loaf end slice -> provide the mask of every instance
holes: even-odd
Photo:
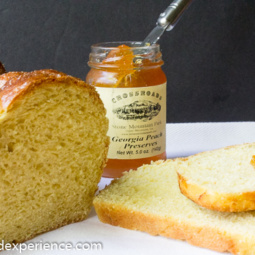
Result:
[[[180,189],[183,194],[198,204],[212,210],[231,212],[237,212],[255,210],[255,169],[252,163],[252,159],[255,151],[255,143],[225,147],[217,150],[205,152],[179,160],[178,173]]]
[[[104,223],[129,229],[147,232],[152,235],[159,235],[175,239],[185,240],[194,245],[210,249],[221,252],[230,252],[234,254],[248,255],[255,254],[255,212],[230,213],[213,211],[199,206],[182,194],[179,189],[178,180],[176,171],[178,168],[178,160],[168,160],[166,161],[159,161],[149,165],[145,165],[141,167],[136,171],[131,171],[127,173],[119,179],[114,181],[97,195],[93,202],[99,219]]]
[[[73,222],[84,220],[88,215],[92,206],[92,201],[105,164],[109,140],[106,134],[108,129],[108,121],[105,115],[105,108],[94,88],[89,86],[80,80],[62,73],[52,70],[41,70],[27,73],[17,72],[3,74],[0,78],[1,85],[0,92],[0,217],[0,239],[7,243],[16,243],[25,241],[39,234]]]

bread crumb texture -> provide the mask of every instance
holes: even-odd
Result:
[[[88,216],[92,205],[92,200],[97,188],[105,161],[109,142],[106,134],[108,127],[108,121],[105,116],[105,110],[101,101],[95,91],[83,82],[77,79],[61,74],[51,74],[50,78],[31,73],[37,78],[36,84],[30,77],[21,82],[26,90],[17,95],[0,117],[0,205],[0,239],[7,243],[15,243],[27,240],[40,233],[54,229],[66,224],[83,220]],[[11,82],[5,87],[10,91]],[[16,88],[17,77],[14,83]],[[24,79],[18,76],[18,80]],[[2,87],[4,93],[5,86]]]
[[[216,188],[218,192],[229,192],[233,193],[255,191],[255,170],[251,163],[252,157],[255,151],[255,143],[247,144],[232,146],[212,151],[205,152],[189,157],[183,163],[179,169],[178,172],[192,183],[202,185],[208,189],[214,191]]]
[[[154,235],[160,235],[176,239],[186,240],[191,244],[222,252],[228,251],[234,254],[248,255],[255,254],[255,212],[247,212],[233,213],[213,211],[202,207],[194,203],[180,192],[176,170],[178,169],[178,160],[169,160],[165,161],[158,161],[150,165],[145,165],[141,167],[136,171],[131,171],[119,179],[114,181],[100,193],[94,200],[94,205],[99,218],[102,222],[130,229],[144,231]]]

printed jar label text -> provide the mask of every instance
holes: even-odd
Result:
[[[110,138],[110,145],[108,154],[108,158],[115,159],[131,159],[144,158],[158,155],[165,152],[166,132],[166,84],[160,84],[162,85],[134,88],[112,88],[96,87],[97,91],[98,91],[107,111],[107,116],[109,120],[109,126],[108,135]]]

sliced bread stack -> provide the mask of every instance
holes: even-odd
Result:
[[[108,121],[105,115],[106,111],[103,104],[94,88],[86,84],[81,80],[53,70],[43,70],[26,73],[20,72],[7,73],[0,76],[0,209],[0,240],[5,243],[15,243],[27,240],[40,233],[54,229],[69,223],[80,221],[86,218],[91,210],[93,198],[105,164],[109,141],[106,134],[108,129]]]
[[[241,212],[227,212],[226,208],[230,211],[240,211],[240,208],[251,209],[252,197],[246,195],[254,193],[255,189],[252,185],[255,175],[255,170],[250,162],[255,151],[255,144],[246,144],[231,147],[211,152],[205,152],[189,158],[154,162],[150,165],[144,165],[136,171],[130,171],[107,187],[94,199],[94,205],[99,218],[102,222],[130,229],[144,231],[154,235],[160,235],[176,239],[186,240],[191,244],[222,252],[230,252],[234,254],[249,255],[255,254],[255,211]],[[208,209],[193,202],[189,197],[196,201],[209,194],[211,197],[210,203],[206,202],[207,207],[220,209],[225,213]],[[178,181],[183,191],[186,195],[181,194]],[[209,171],[215,171],[219,172],[213,174]],[[203,168],[206,173],[201,173]],[[233,202],[237,197],[237,203]],[[245,202],[240,198],[244,198]]]

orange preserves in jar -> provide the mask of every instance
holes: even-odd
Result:
[[[148,164],[152,161],[166,158],[165,146],[166,138],[166,77],[161,68],[163,63],[159,45],[143,46],[139,46],[141,42],[117,42],[115,43],[104,43],[93,45],[88,64],[91,68],[86,78],[86,82],[91,85],[95,86],[105,106],[109,120],[109,128],[110,144],[107,164],[104,170],[103,177],[120,177],[124,171],[135,169],[144,164]]]

